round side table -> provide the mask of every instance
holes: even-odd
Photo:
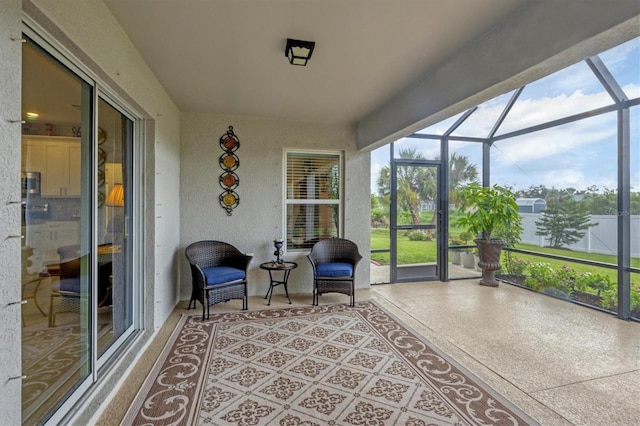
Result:
[[[284,262],[279,263],[271,262],[267,262],[260,264],[260,268],[268,271],[270,279],[270,286],[268,291],[265,297],[266,300],[268,296],[268,301],[267,305],[269,306],[271,301],[271,296],[272,296],[274,287],[280,285],[284,285],[285,292],[290,304],[292,303],[290,298],[288,292],[287,284],[290,272],[298,266],[296,262]],[[277,271],[283,271],[283,276],[281,280],[274,279],[273,273]]]

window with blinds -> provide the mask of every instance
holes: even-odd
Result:
[[[286,211],[286,234],[287,250],[308,250],[320,239],[330,238],[340,236],[342,186],[342,153],[292,152],[286,152],[286,193],[285,197]]]

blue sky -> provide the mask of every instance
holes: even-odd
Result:
[[[617,142],[616,113],[608,113],[539,132],[496,142],[491,151],[491,181],[523,190],[536,184],[549,187],[585,189],[594,185],[600,189],[617,187]],[[612,104],[612,100],[584,61],[530,84],[525,88],[497,134],[501,134]],[[640,39],[637,38],[598,55],[631,100],[640,97]],[[486,136],[512,93],[508,93],[484,103],[454,134],[468,136]],[[633,191],[640,191],[640,105],[631,109],[631,183]],[[431,141],[402,138],[395,145],[413,147],[426,158],[433,159],[439,155],[438,144]],[[471,162],[480,165],[482,153],[480,143],[451,142],[450,151],[467,156]],[[385,146],[371,153],[371,176],[372,192],[376,191],[375,182],[381,168],[388,164],[389,147]],[[418,133],[442,134],[459,117],[455,116],[427,128]]]

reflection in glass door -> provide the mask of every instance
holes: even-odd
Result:
[[[22,310],[22,362],[24,379],[22,389],[22,419],[24,424],[39,424],[94,371],[91,337],[93,306],[91,251],[92,203],[91,173],[92,169],[92,109],[93,88],[83,79],[32,43],[23,43],[23,80],[22,113],[26,120],[22,130],[22,176],[32,176],[31,182],[23,180],[22,255],[22,280],[23,298],[27,301]]]
[[[67,62],[62,63],[28,39],[23,45],[23,72],[22,113],[26,120],[22,130],[22,165],[23,200],[22,293],[27,303],[22,306],[22,365],[23,369],[22,416],[24,425],[45,423],[69,399],[79,397],[98,377],[98,369],[111,357],[133,328],[132,245],[130,219],[133,176],[132,158],[134,122],[104,96],[95,101],[97,90],[90,78]]]
[[[133,134],[133,122],[100,97],[98,102],[97,169],[98,237],[97,254],[98,288],[97,311],[97,338],[98,354],[102,355],[132,324],[132,294],[129,257],[131,241],[128,234],[127,219],[132,216],[128,213],[131,205],[127,197],[131,192],[131,157]]]
[[[439,210],[439,163],[422,160],[412,160],[396,159],[392,161],[391,180],[391,231],[390,235],[391,243],[391,282],[403,282],[412,281],[435,280],[439,278],[439,252],[438,248],[440,215]]]

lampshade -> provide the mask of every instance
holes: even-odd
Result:
[[[306,65],[311,56],[315,46],[315,42],[304,41],[291,39],[287,39],[285,51],[285,55],[290,60],[288,61],[293,65],[307,66]]]
[[[116,207],[120,207],[124,206],[124,191],[123,184],[114,184],[108,195],[106,202],[106,206]]]

